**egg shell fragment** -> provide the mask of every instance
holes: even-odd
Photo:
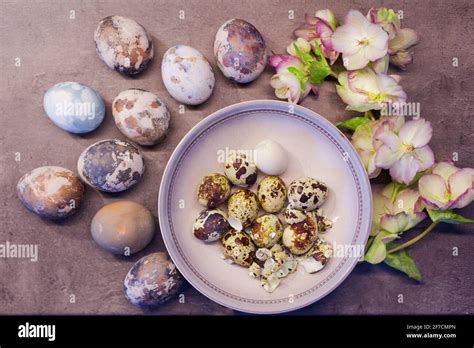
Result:
[[[155,232],[155,222],[152,214],[147,208],[140,204],[130,201],[118,201],[104,206],[96,213],[91,223],[91,235],[95,242],[104,249],[114,254],[128,256],[137,252],[143,249],[149,244],[153,237]]]
[[[146,69],[150,64],[154,55],[154,49],[151,37],[146,31],[144,27],[132,19],[121,16],[115,15],[106,17],[101,20],[94,34],[94,38],[96,46],[96,50],[99,56],[107,66],[121,73],[128,75],[135,75],[140,73]]]
[[[19,199],[27,209],[42,217],[53,220],[63,219],[76,213],[80,207],[82,202],[84,189],[83,185],[77,176],[71,171],[65,168],[54,166],[46,166],[34,169],[23,176],[19,181],[17,185],[17,191]]]
[[[43,100],[44,109],[47,115],[54,124],[64,130],[76,134],[84,134],[92,131],[99,127],[103,120],[105,115],[105,105],[99,94],[91,88],[83,84],[76,82],[61,82],[49,88],[45,94]]]
[[[124,293],[129,302],[140,307],[151,308],[161,305],[177,294],[183,283],[183,279],[181,275],[174,264],[169,258],[167,254],[163,252],[157,252],[146,256],[142,258],[133,265],[127,274],[124,281]]]
[[[267,60],[266,46],[265,41],[261,34],[253,25],[246,21],[241,19],[232,19],[225,22],[218,30],[215,37],[214,46],[214,54],[219,68],[226,77],[239,83],[247,83],[256,79],[264,70]]]
[[[97,142],[91,145],[83,151],[78,160],[78,172],[82,180],[92,187],[105,192],[118,192],[123,191],[133,186],[139,181],[143,174],[145,169],[144,160],[138,149],[128,142],[116,139],[108,139]]]
[[[167,90],[173,98],[182,103],[190,105],[198,105],[204,103],[211,95],[213,91],[215,83],[215,78],[211,66],[205,57],[197,50],[191,47],[183,45],[179,45],[171,47],[167,50],[163,57],[161,68],[162,78]]]
[[[163,140],[166,136],[169,129],[171,117],[165,104],[153,93],[139,89],[128,89],[120,93],[114,100],[112,104],[112,110],[116,126],[127,138],[141,145],[146,146],[153,145]]]

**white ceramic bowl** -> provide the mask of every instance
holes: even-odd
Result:
[[[207,117],[195,126],[181,141],[173,153],[166,167],[160,187],[158,210],[162,236],[170,256],[184,277],[200,292],[217,303],[239,311],[264,314],[287,312],[306,306],[320,299],[335,289],[350,273],[358,261],[356,250],[364,246],[369,235],[372,209],[370,184],[362,164],[351,144],[337,128],[324,118],[308,109],[283,102],[266,100],[258,100],[236,104],[222,109]],[[322,207],[326,216],[334,221],[334,227],[323,236],[329,243],[335,243],[336,253],[319,273],[307,274],[300,265],[296,272],[283,279],[279,287],[271,294],[262,289],[258,280],[249,277],[247,269],[234,264],[230,265],[222,259],[222,246],[220,242],[209,244],[204,243],[193,236],[192,227],[194,220],[203,207],[199,205],[196,195],[197,186],[205,175],[216,172],[224,173],[221,161],[226,150],[251,149],[263,139],[272,139],[278,142],[287,150],[289,157],[288,170],[281,176],[288,186],[292,180],[301,176],[309,176],[324,181],[329,187],[329,197]],[[343,246],[354,253],[341,253]],[[259,174],[257,184],[263,175]],[[256,183],[251,189],[256,190]]]

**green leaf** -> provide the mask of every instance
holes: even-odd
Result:
[[[394,239],[398,238],[398,235],[382,230],[381,230],[374,239],[364,256],[364,260],[372,264],[377,264],[383,262],[387,255],[386,243],[390,243]]]
[[[298,58],[302,61],[304,65],[309,65],[314,59],[311,55],[310,53],[306,53],[300,50],[296,43],[293,43],[293,46],[295,50],[295,52]]]
[[[340,128],[344,128],[349,130],[354,131],[361,125],[366,123],[370,120],[368,118],[359,116],[340,122],[335,125]]]
[[[438,221],[454,224],[469,223],[474,223],[474,219],[469,219],[455,213],[451,210],[435,210],[427,209],[429,216],[433,222]]]
[[[383,193],[385,196],[389,198],[392,203],[394,203],[397,196],[400,192],[409,187],[405,185],[394,181],[392,181],[384,188]]]
[[[298,79],[300,85],[300,89],[303,91],[305,89],[305,85],[307,81],[307,77],[305,76],[304,72],[294,67],[289,67],[286,69]]]
[[[326,77],[332,73],[331,69],[328,64],[326,58],[322,54],[320,50],[319,45],[316,43],[313,51],[315,55],[315,59],[313,59],[310,63],[309,67],[310,83],[319,85]]]
[[[384,263],[391,267],[404,273],[409,277],[421,282],[422,276],[414,261],[405,249],[400,251],[392,254],[387,254]]]

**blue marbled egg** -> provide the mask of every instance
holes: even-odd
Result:
[[[46,113],[53,123],[59,127],[69,132],[77,134],[81,134],[90,132],[94,130],[102,123],[105,113],[105,106],[101,97],[91,88],[85,85],[75,82],[63,82],[55,85],[48,89],[44,97],[44,108]]]

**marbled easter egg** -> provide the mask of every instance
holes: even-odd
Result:
[[[163,57],[161,70],[163,81],[167,90],[173,98],[182,103],[192,105],[197,105],[203,103],[211,96],[215,83],[215,79],[212,68],[207,60],[199,51],[191,47],[183,45],[180,45],[169,48]]]
[[[164,139],[168,131],[170,123],[170,114],[165,104],[153,93],[139,89],[128,89],[120,93],[113,102],[112,106],[112,110],[116,126],[129,139],[141,145],[153,145]]]
[[[83,151],[78,160],[78,172],[81,178],[84,182],[97,189],[106,192],[118,192],[123,191],[133,186],[139,181],[143,174],[145,169],[144,160],[138,149],[129,142],[116,139],[102,140],[91,145]]]
[[[143,26],[129,18],[115,15],[109,16],[101,20],[95,32],[94,38],[98,55],[109,67],[121,73],[128,75],[135,75],[140,73],[148,67],[153,59],[154,51],[152,39]]]
[[[124,280],[124,292],[126,297],[132,304],[143,307],[155,307],[165,302],[177,294],[183,282],[183,278],[175,266],[166,253],[162,252],[157,252],[146,256],[135,263],[129,271]]]
[[[114,254],[128,256],[145,248],[153,238],[155,230],[155,224],[153,216],[147,208],[140,204],[130,201],[118,201],[104,206],[96,213],[91,223],[91,233],[93,238],[96,243],[106,250]]]
[[[224,75],[231,80],[241,83],[247,83],[256,79],[264,70],[267,60],[266,46],[265,41],[261,34],[253,25],[242,19],[231,19],[223,24],[219,29],[216,34],[214,45],[214,53],[218,66]]]
[[[71,171],[65,168],[54,166],[47,166],[34,169],[23,176],[19,181],[17,187],[17,191],[19,198],[26,208],[42,217],[55,220],[65,218],[77,212],[81,204],[83,197],[84,188],[78,177]]]
[[[93,131],[102,123],[105,113],[105,106],[103,101],[96,91],[85,85],[75,82],[63,82],[55,85],[48,89],[43,100],[44,110],[53,123],[64,130],[72,133],[81,134],[87,133]]]

